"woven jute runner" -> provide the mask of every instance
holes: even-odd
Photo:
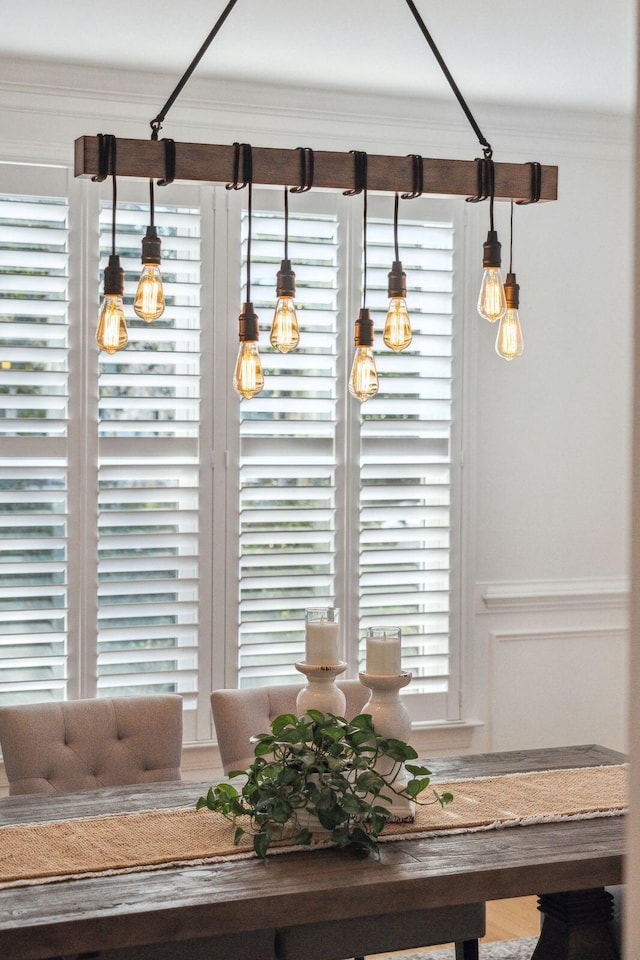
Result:
[[[155,869],[177,864],[212,862],[253,855],[251,837],[246,835],[238,846],[233,844],[234,826],[222,817],[207,810],[176,809],[25,825],[0,827],[0,887],[65,878],[133,870]],[[628,765],[563,770],[437,783],[438,792],[453,792],[454,802],[444,808],[437,804],[417,807],[415,822],[387,824],[380,840],[397,840],[413,836],[429,836],[451,831],[460,832],[562,820],[618,815],[626,809]],[[318,845],[327,843],[319,836]]]

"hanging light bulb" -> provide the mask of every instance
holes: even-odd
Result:
[[[388,295],[390,299],[389,307],[386,317],[383,338],[386,345],[395,352],[400,352],[410,345],[412,338],[412,331],[406,303],[406,275],[402,269],[402,265],[399,260],[395,260],[392,265],[392,269],[388,275]]]
[[[503,316],[507,309],[503,282],[500,269],[501,263],[501,245],[498,239],[497,231],[490,229],[483,247],[484,252],[483,261],[484,272],[478,302],[478,311],[480,315],[492,323],[498,320]]]
[[[277,300],[270,335],[270,342],[273,347],[282,353],[288,353],[298,345],[300,337],[298,322],[294,304],[295,290],[295,274],[292,269],[290,260],[286,258],[281,261],[281,267],[277,275],[277,286],[276,290]]]
[[[379,386],[378,377],[372,348],[374,340],[373,324],[368,307],[361,307],[355,326],[355,352],[349,382],[349,393],[361,402],[366,401],[377,394]]]
[[[165,309],[164,293],[161,275],[159,268],[161,261],[161,241],[154,226],[149,224],[142,242],[142,261],[143,267],[134,300],[134,310],[137,315],[146,322],[150,322],[160,317]]]
[[[127,346],[128,340],[128,333],[125,319],[123,302],[124,284],[124,272],[120,266],[119,256],[112,254],[104,273],[104,291],[103,302],[101,307],[96,335],[96,341],[99,347],[108,353],[113,354]]]
[[[406,302],[406,275],[403,271],[399,255],[398,222],[399,204],[399,195],[396,191],[394,202],[394,259],[391,270],[388,275],[388,296],[390,300],[383,335],[384,344],[395,352],[399,352],[409,346],[412,340],[412,332]]]
[[[253,309],[253,305],[250,301],[244,303],[242,312],[239,318],[239,336],[240,342],[234,374],[233,383],[235,391],[244,398],[249,399],[261,392],[264,386],[264,376],[257,345],[259,335],[258,324],[258,318]]]
[[[501,319],[495,346],[496,352],[506,360],[511,360],[523,354],[524,344],[518,311],[519,303],[519,286],[516,281],[516,274],[509,271],[504,285],[507,307],[505,315]]]

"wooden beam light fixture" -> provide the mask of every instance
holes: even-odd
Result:
[[[115,236],[115,202],[116,154],[117,176],[150,180],[150,223],[143,244],[143,272],[136,299],[136,312],[146,320],[154,319],[163,304],[160,271],[160,242],[153,223],[153,181],[161,185],[177,180],[225,183],[236,190],[256,184],[279,185],[296,194],[312,187],[339,190],[352,194],[363,192],[362,177],[363,162],[366,173],[365,190],[395,194],[394,223],[395,260],[389,278],[390,313],[394,302],[402,299],[406,313],[405,288],[397,241],[397,198],[409,199],[426,194],[433,196],[460,196],[471,202],[489,201],[490,224],[483,256],[484,275],[478,305],[479,313],[492,322],[517,313],[518,287],[510,267],[506,293],[500,271],[501,247],[494,224],[493,211],[495,200],[525,205],[557,199],[557,167],[538,163],[495,163],[492,147],[482,132],[441,55],[413,0],[405,1],[463,111],[480,144],[483,156],[470,160],[431,159],[418,154],[403,156],[317,151],[306,148],[291,149],[178,142],[158,138],[166,116],[238,0],[230,0],[160,112],[151,120],[151,140],[116,138],[111,135],[83,136],[75,141],[75,176],[103,180],[110,174],[114,181],[113,231]],[[257,321],[250,301],[240,315],[240,341],[257,354]],[[289,297],[290,288],[295,292],[293,271],[286,252],[283,260],[288,278],[278,297]],[[105,301],[116,284],[113,264],[114,250],[105,274]],[[523,349],[520,330],[518,350],[499,349],[500,356],[519,356]],[[401,349],[399,337],[385,334],[385,341],[393,350]],[[116,337],[115,350],[126,346],[126,337]],[[239,180],[240,147],[242,151],[244,181]],[[362,330],[357,326],[356,347],[361,347]],[[246,157],[251,156],[250,171],[247,178]],[[366,250],[366,205],[365,201],[364,244]],[[246,397],[260,391],[238,391]],[[410,343],[410,329],[404,339]]]

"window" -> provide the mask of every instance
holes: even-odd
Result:
[[[400,250],[408,281],[414,342],[407,352],[395,356],[376,339],[380,394],[362,407],[346,393],[361,292],[361,202],[319,191],[290,200],[290,255],[296,274],[301,347],[282,356],[267,344],[283,238],[282,191],[255,190],[251,295],[260,319],[265,392],[240,403],[231,386],[247,225],[242,196],[209,186],[174,185],[156,191],[156,221],[162,240],[167,309],[161,321],[148,325],[134,317],[131,305],[140,266],[140,241],[148,220],[147,187],[133,182],[119,183],[117,246],[125,272],[129,347],[116,355],[99,354],[94,342],[100,271],[110,250],[110,186],[73,181],[64,168],[0,165],[0,292],[3,326],[0,342],[0,531],[0,703],[174,690],[184,696],[186,738],[210,737],[209,691],[222,682],[244,686],[300,679],[293,666],[304,651],[304,607],[326,603],[339,605],[352,675],[363,657],[363,628],[370,624],[399,624],[403,629],[403,665],[414,673],[409,706],[415,718],[456,717],[458,623],[451,621],[459,560],[451,495],[458,490],[452,365],[457,352],[452,331],[455,232],[449,202],[412,201],[401,204]],[[387,275],[393,253],[389,198],[370,198],[368,300],[379,332],[385,320]]]
[[[453,305],[454,227],[448,204],[403,203],[399,239],[408,283],[414,340],[408,350],[396,355],[381,343],[387,304],[387,276],[393,257],[393,225],[374,211],[389,213],[389,204],[375,199],[368,227],[368,300],[375,322],[380,391],[375,399],[360,406],[347,395],[346,385],[352,357],[353,325],[360,303],[340,282],[359,271],[361,209],[357,201],[325,196],[291,200],[289,223],[289,253],[296,272],[296,302],[303,339],[296,351],[282,356],[268,347],[268,328],[275,304],[275,277],[282,255],[284,226],[281,193],[262,191],[254,203],[252,258],[252,300],[261,320],[261,350],[266,381],[262,395],[240,404],[239,509],[240,561],[238,683],[246,686],[300,679],[292,664],[304,657],[304,607],[337,603],[341,609],[348,659],[354,671],[364,659],[363,629],[370,625],[401,625],[403,633],[403,666],[414,674],[411,690],[417,715],[436,718],[450,715],[451,524]],[[241,236],[246,239],[246,211]]]

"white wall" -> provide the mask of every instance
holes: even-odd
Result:
[[[463,539],[469,560],[463,583],[465,718],[481,722],[433,742],[434,749],[492,749],[593,741],[624,748],[628,590],[632,245],[631,120],[617,117],[473,106],[481,126],[493,145],[496,160],[537,161],[559,165],[559,201],[515,210],[515,267],[521,287],[521,311],[526,347],[524,357],[508,364],[494,354],[495,329],[476,315],[475,302],[488,215],[487,204],[465,206],[469,271],[463,308],[466,343],[464,416],[465,460]],[[163,133],[180,140],[293,146],[473,158],[478,147],[455,102],[401,101],[237,85],[209,85],[194,78],[170,114]],[[171,91],[175,78],[65,68],[17,62],[5,63],[0,88],[0,161],[31,156],[45,160],[69,160],[74,137],[101,132],[147,138],[149,122]],[[508,206],[497,207],[497,225],[503,241],[503,265],[508,259]]]

